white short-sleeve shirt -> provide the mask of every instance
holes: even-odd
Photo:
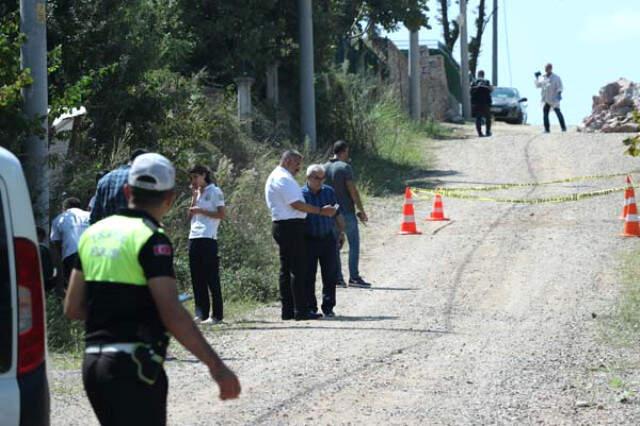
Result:
[[[265,195],[267,206],[269,207],[273,221],[295,219],[306,219],[307,213],[294,209],[290,204],[297,201],[305,202],[301,187],[295,180],[292,174],[282,166],[278,166],[272,171],[267,180],[265,186]]]
[[[189,239],[204,238],[208,238],[217,239],[217,235],[220,219],[213,218],[200,214],[196,214],[191,217],[191,222]],[[214,184],[208,184],[201,192],[196,201],[195,206],[211,212],[216,212],[218,208],[225,205],[222,191]]]
[[[78,242],[82,233],[88,228],[90,213],[78,208],[70,208],[57,216],[53,221],[51,227],[50,240],[53,242],[61,242],[62,246],[62,259],[77,253]]]

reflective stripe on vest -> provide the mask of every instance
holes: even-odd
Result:
[[[78,252],[81,262],[85,281],[100,282],[109,282],[142,286],[148,283],[138,258],[141,249],[151,236],[156,232],[163,232],[161,228],[153,229],[147,224],[143,218],[118,215],[113,215],[89,227],[82,235],[79,241]]]

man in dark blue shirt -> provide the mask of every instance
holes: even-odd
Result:
[[[305,235],[307,242],[307,282],[305,287],[308,291],[308,304],[314,313],[318,311],[318,306],[315,294],[315,281],[318,263],[320,264],[323,286],[323,298],[321,308],[325,316],[330,318],[335,316],[334,310],[335,304],[336,284],[338,279],[337,270],[337,260],[335,228],[338,228],[340,241],[344,242],[344,221],[341,215],[330,217],[318,215],[308,215],[306,219]],[[338,204],[334,188],[323,184],[325,177],[325,168],[321,165],[315,164],[309,166],[307,170],[307,183],[302,189],[306,203],[319,207]]]
[[[134,150],[131,155],[129,163],[121,166],[103,176],[98,183],[93,205],[90,216],[90,223],[93,224],[100,220],[117,213],[119,210],[127,208],[128,202],[124,194],[124,186],[127,182],[131,164],[137,156],[147,153],[147,150],[138,148]]]

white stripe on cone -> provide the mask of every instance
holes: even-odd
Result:
[[[404,222],[406,223],[410,223],[415,222],[415,216],[412,215],[410,216],[405,215],[404,218]]]
[[[626,218],[624,219],[628,222],[639,222],[639,216],[634,214],[627,214]]]

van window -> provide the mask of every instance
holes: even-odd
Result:
[[[9,244],[7,227],[2,196],[2,191],[0,191],[0,373],[4,373],[11,368],[12,360],[13,322],[11,298],[11,285],[9,265]]]

